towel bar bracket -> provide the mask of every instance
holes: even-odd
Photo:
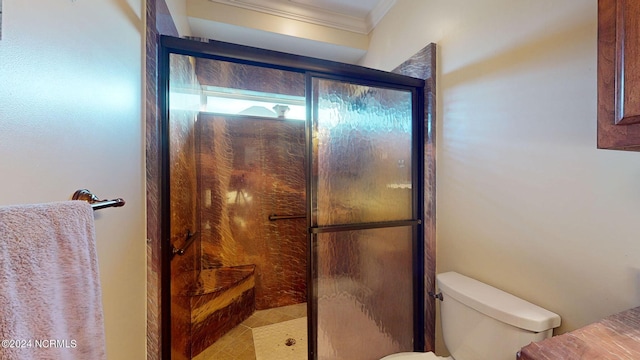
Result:
[[[89,202],[94,210],[97,210],[110,207],[121,207],[125,205],[125,201],[121,198],[110,200],[101,200],[89,190],[85,189],[80,189],[75,192],[72,196],[72,200],[81,200]]]

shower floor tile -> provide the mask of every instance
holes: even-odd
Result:
[[[306,360],[308,351],[307,340],[307,317],[296,319],[256,328],[252,330],[255,351],[257,360]]]
[[[286,306],[264,310],[259,310],[235,328],[230,331],[208,348],[192,359],[197,360],[255,360],[256,358],[252,329],[264,326],[270,325],[301,318],[307,316],[306,312],[307,306],[305,303]]]

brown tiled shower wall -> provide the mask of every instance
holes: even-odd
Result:
[[[306,222],[305,218],[268,221],[269,214],[304,214],[306,201],[304,167],[304,122],[269,119],[200,114],[198,125],[200,144],[199,152],[200,188],[203,204],[201,211],[202,267],[209,268],[255,264],[256,288],[256,309],[265,309],[306,302]]]
[[[200,286],[200,274],[202,270],[255,264],[255,304],[251,304],[252,309],[265,309],[306,302],[306,258],[307,254],[306,223],[304,218],[273,221],[268,220],[270,214],[305,214],[305,141],[304,122],[267,118],[213,114],[170,109],[170,132],[171,242],[176,249],[184,246],[188,232],[196,232],[196,241],[180,256],[175,256],[171,262],[171,285],[172,355],[174,359],[188,359],[192,354],[193,328],[191,317],[190,295]],[[304,95],[304,76],[299,74],[215,61],[172,55],[170,87],[199,90],[209,85],[292,95]]]
[[[305,146],[304,122],[240,116],[215,116],[202,112],[199,117],[198,138],[199,195],[201,200],[202,268],[256,264],[256,309],[265,309],[298,303],[306,301],[306,219],[268,221],[269,214],[304,214],[306,201],[304,156]],[[304,74],[199,58],[194,62],[198,81],[203,87],[213,86],[287,95],[305,96]]]
[[[161,176],[160,157],[162,142],[160,134],[160,123],[158,95],[158,34],[177,36],[178,33],[165,1],[161,0],[146,1],[145,76],[145,116],[146,188],[147,244],[147,360],[158,360],[162,358],[163,343],[167,343],[171,340],[163,338],[161,303],[162,282],[161,273],[162,262],[161,257],[161,215],[162,211],[160,194]]]
[[[436,254],[436,124],[436,57],[437,49],[435,43],[430,43],[396,68],[392,72],[425,80],[424,117],[424,197],[424,214],[425,292],[435,292]],[[425,296],[425,351],[435,351],[435,331],[436,308],[435,299],[430,296]]]
[[[174,248],[184,248],[188,232],[194,232],[199,236],[197,189],[196,144],[195,121],[197,117],[197,111],[171,109],[170,114],[169,127],[170,137],[169,141],[170,151],[170,211],[171,217],[170,242]],[[172,359],[190,359],[192,335],[190,294],[195,286],[200,266],[200,248],[198,238],[190,247],[186,247],[183,255],[174,256],[171,261],[171,322],[172,344]],[[188,57],[172,55],[170,61],[171,74],[170,79],[170,88],[198,89],[199,85],[195,76],[193,63]]]

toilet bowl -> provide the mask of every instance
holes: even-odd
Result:
[[[560,325],[560,317],[552,312],[486,284],[455,272],[449,272],[436,275],[437,286],[442,295],[440,308],[443,338],[445,344],[452,357],[440,357],[430,352],[424,353],[413,353],[409,352],[393,354],[384,357],[380,360],[512,360],[516,358],[516,353],[524,346],[551,336],[553,329]]]
[[[381,360],[455,360],[451,357],[444,357],[438,356],[431,352],[420,353],[416,352],[403,352],[389,355],[382,358]]]

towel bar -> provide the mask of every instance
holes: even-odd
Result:
[[[125,205],[125,201],[121,198],[110,200],[101,200],[95,195],[90,191],[86,189],[80,189],[75,192],[72,196],[72,200],[81,200],[86,201],[90,203],[93,210],[97,210],[110,207],[121,207]]]

